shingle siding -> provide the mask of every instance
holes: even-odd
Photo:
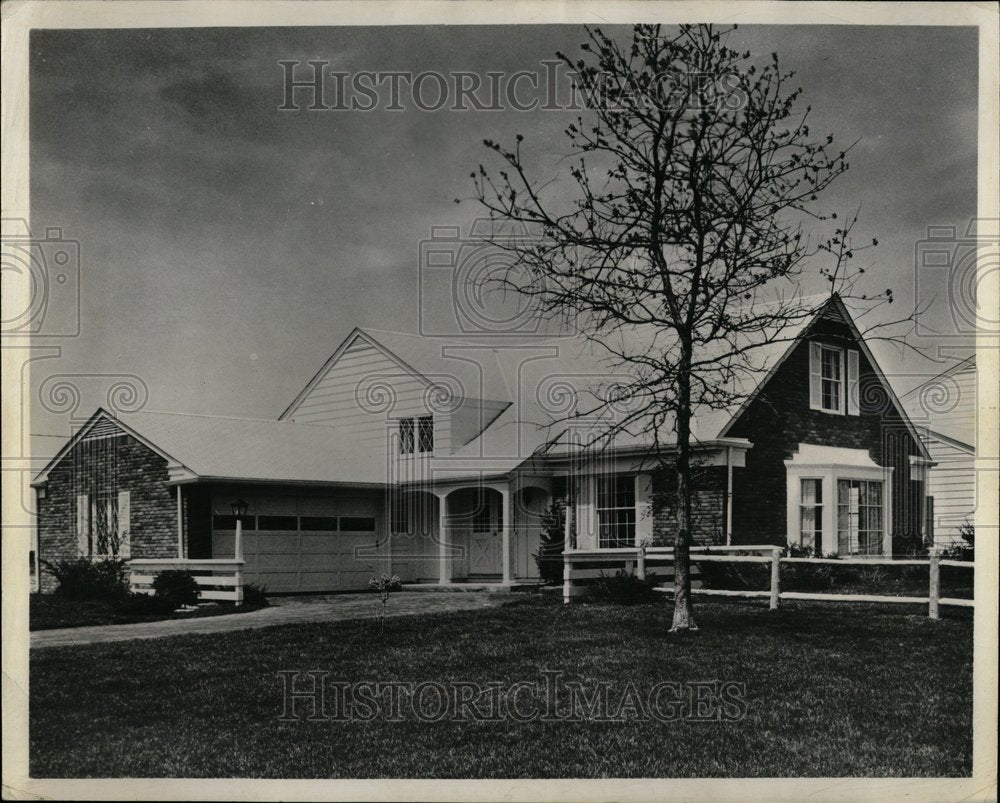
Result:
[[[85,493],[89,497],[102,492],[130,491],[130,544],[132,557],[167,558],[177,556],[176,501],[173,490],[167,483],[167,460],[131,436],[124,435],[77,443],[49,472],[44,492],[37,500],[39,557],[43,562],[72,559],[78,556],[76,521],[77,496]],[[41,591],[53,591],[55,584],[53,577],[43,566],[41,574]]]
[[[874,463],[894,468],[892,518],[894,550],[901,548],[907,536],[919,539],[919,509],[923,498],[922,483],[910,481],[909,456],[920,454],[917,446],[865,355],[860,353],[860,415],[838,415],[809,409],[809,343],[807,339],[795,346],[782,365],[728,432],[729,436],[746,438],[754,444],[746,456],[746,467],[734,469],[733,508],[733,543],[786,543],[786,474],[784,461],[791,458],[801,443],[868,450]],[[847,326],[834,321],[819,320],[810,339],[847,348],[858,348]]]

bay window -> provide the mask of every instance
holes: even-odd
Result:
[[[822,530],[823,510],[822,479],[812,478],[803,478],[800,483],[799,524],[800,522],[799,541],[800,546],[811,549],[818,557],[822,555]]]

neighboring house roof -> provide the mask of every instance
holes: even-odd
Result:
[[[971,453],[975,452],[977,406],[976,401],[976,359],[974,354],[950,367],[917,386],[902,396],[902,401],[911,419],[917,428],[924,436],[948,443]]]

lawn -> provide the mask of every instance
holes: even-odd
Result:
[[[152,612],[147,609],[123,607],[104,600],[82,600],[68,599],[55,594],[32,593],[30,597],[29,618],[29,629],[33,631],[64,628],[157,621],[168,619],[179,619],[247,612],[259,609],[261,604],[236,606],[230,603],[217,603],[201,604],[192,610],[181,610],[173,612]]]
[[[915,607],[789,603],[775,613],[754,602],[698,602],[700,632],[680,638],[667,634],[669,602],[623,607],[589,604],[566,606],[538,594],[494,609],[388,620],[383,635],[376,621],[284,626],[251,631],[31,651],[30,760],[32,777],[435,777],[962,776],[971,773],[972,621],[964,612],[949,613],[933,623]],[[316,722],[304,719],[310,707],[295,709],[301,718],[281,722],[283,671],[326,670],[329,683],[472,684],[509,690],[518,680],[530,685],[512,706],[522,717],[485,705],[454,722],[454,707],[438,722],[432,694],[423,717],[403,704],[396,722],[388,704],[373,717],[355,704],[353,721],[326,710]],[[627,705],[600,721],[581,707],[573,718],[561,698],[548,722],[531,690],[545,684],[545,672],[563,672],[560,682],[579,681],[586,692],[604,683],[612,701],[628,699],[629,682],[642,698],[662,680],[677,684],[720,681],[746,685],[736,706],[710,706],[697,718],[683,707],[652,718]]]

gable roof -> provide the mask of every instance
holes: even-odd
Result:
[[[247,481],[377,485],[386,483],[385,463],[373,449],[361,447],[350,434],[330,427],[268,420],[143,411],[113,415],[101,408],[33,480],[33,486],[44,483],[50,471],[93,428],[104,422],[111,422],[165,458],[179,478]]]
[[[902,401],[922,434],[973,453],[976,434],[976,358],[974,354],[950,366],[902,395]],[[968,394],[963,404],[962,394]]]
[[[930,459],[930,455],[912,422],[906,410],[900,401],[871,350],[865,341],[853,318],[842,299],[835,293],[805,324],[800,331],[769,369],[766,374],[732,414],[730,420],[719,435],[725,436],[792,352],[798,343],[810,334],[820,320],[831,315],[848,327],[859,349],[869,363],[897,413],[907,429],[923,458]]]
[[[309,394],[356,342],[362,341],[376,349],[398,366],[400,370],[428,386],[441,383],[454,390],[458,396],[499,401],[510,401],[510,394],[496,360],[496,349],[484,344],[450,338],[426,337],[415,334],[368,328],[355,327],[277,419],[284,420],[291,416]]]

